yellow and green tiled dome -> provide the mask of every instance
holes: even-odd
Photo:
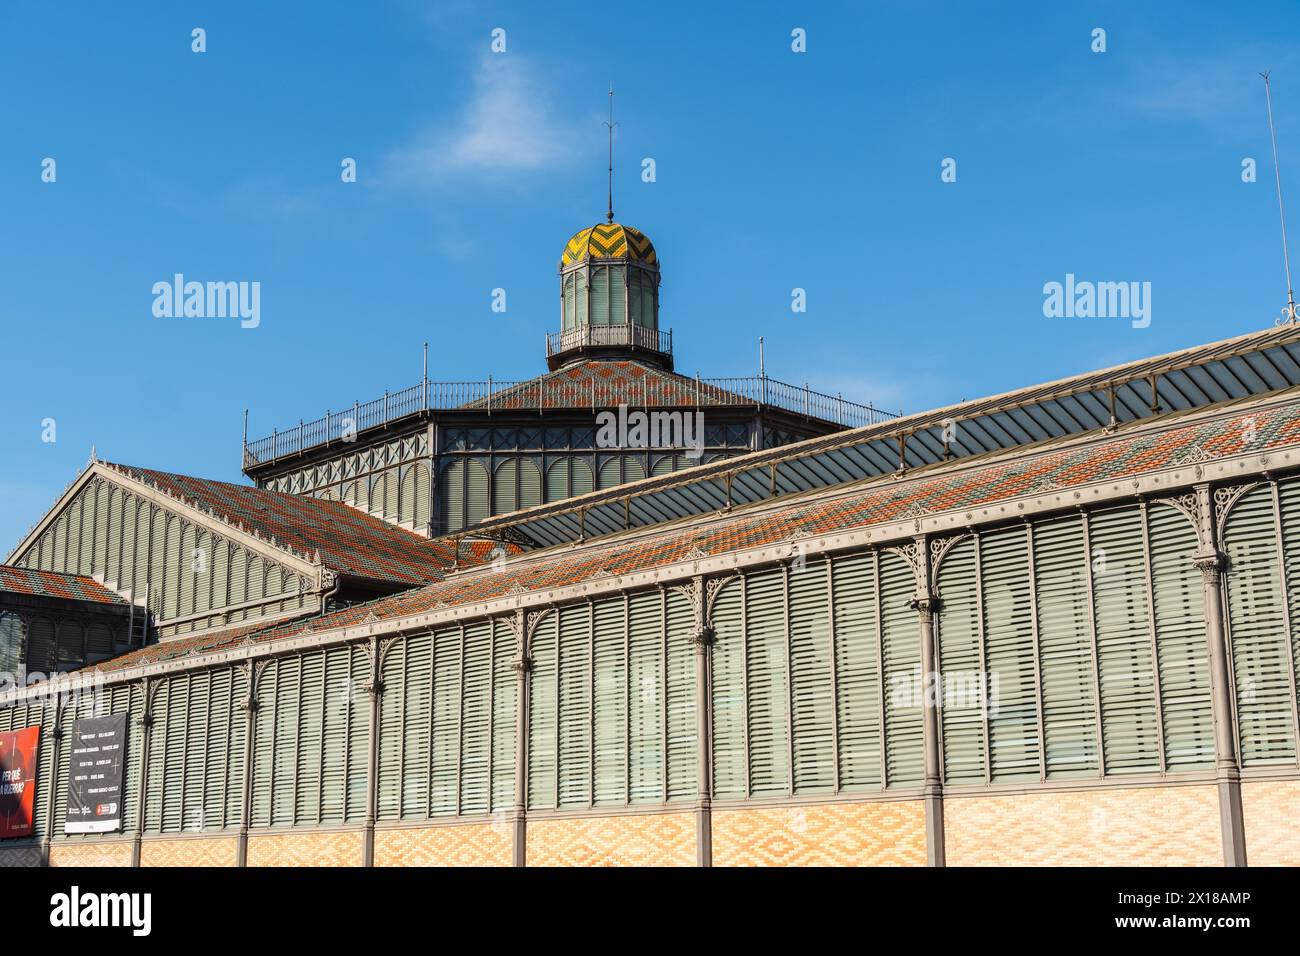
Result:
[[[592,258],[624,258],[649,264],[657,264],[656,252],[649,238],[637,230],[614,222],[596,224],[579,232],[566,243],[560,264],[561,268]]]

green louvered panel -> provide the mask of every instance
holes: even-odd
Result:
[[[407,754],[403,745],[407,730],[406,719],[411,706],[408,661],[410,637],[391,645],[385,657],[381,674],[383,689],[380,701],[380,721],[376,810],[378,820],[396,820],[402,817],[403,784],[405,775]],[[427,772],[427,765],[421,768],[411,767],[411,778],[419,777],[421,769]]]
[[[881,676],[880,672],[877,587],[874,555],[867,553],[836,559],[833,563],[834,613],[840,789],[850,791],[877,789],[881,786]]]
[[[697,794],[697,772],[698,762],[694,695],[695,653],[692,641],[695,617],[689,601],[677,591],[668,591],[666,612],[666,685],[667,787],[667,800],[672,801],[693,799]]]
[[[936,636],[940,670],[943,684],[942,711],[943,767],[945,781],[951,783],[983,782],[986,778],[985,749],[985,718],[988,699],[981,638],[976,543],[973,537],[968,537],[949,549],[937,571],[937,589],[942,601]]]
[[[575,273],[576,283],[575,291],[576,311],[576,325],[586,324],[590,312],[587,274],[585,270],[581,270]]]
[[[629,596],[629,613],[629,794],[631,803],[662,802],[665,794],[665,663],[663,597],[659,592],[642,592]]]
[[[493,664],[491,810],[509,810],[514,804],[517,719],[517,677],[513,661],[518,654],[512,630],[505,620],[493,619],[492,658]]]
[[[609,308],[608,325],[622,325],[626,323],[627,271],[626,266],[611,266],[610,271]]]
[[[784,568],[776,568],[748,576],[745,581],[749,759],[750,763],[750,788],[753,795],[787,794],[790,788],[788,702],[784,577]]]
[[[1191,562],[1198,545],[1195,532],[1187,518],[1170,506],[1154,505],[1148,510],[1148,531],[1150,544],[1157,651],[1167,770],[1212,766],[1214,759],[1213,718],[1205,625],[1202,575]]]
[[[74,498],[68,509],[66,553],[66,565],[60,569],[68,573],[81,573],[82,518],[84,509],[85,491]]]
[[[178,616],[187,616],[194,613],[197,572],[196,551],[197,541],[195,528],[187,523],[183,525],[181,533],[180,560],[178,579],[179,590],[177,612]]]
[[[467,462],[467,522],[471,525],[484,521],[489,516],[489,477],[486,469],[480,461],[472,459]]]
[[[56,520],[48,534],[53,537],[53,546],[52,559],[49,570],[61,572],[66,570],[67,558],[67,531],[68,517],[66,512]]]
[[[273,785],[271,797],[271,826],[289,826],[294,823],[296,778],[297,774],[298,730],[304,706],[311,706],[312,702],[304,699],[302,692],[302,657],[294,655],[278,660],[275,690],[275,708],[276,718],[272,765]]]
[[[168,678],[165,687],[155,699],[161,719],[151,730],[151,734],[162,739],[160,795],[161,799],[161,831],[170,833],[181,832],[185,826],[185,759],[187,746],[192,674],[182,673]]]
[[[461,632],[458,627],[437,632],[434,636],[434,663],[432,713],[433,724],[430,778],[430,811],[432,815],[448,815],[457,813],[461,733]]]
[[[1227,584],[1234,685],[1243,766],[1296,760],[1292,703],[1291,673],[1272,490],[1267,483],[1241,497],[1229,515],[1224,532],[1224,545],[1228,560]]]
[[[118,586],[121,581],[121,565],[123,534],[122,494],[116,487],[110,489],[107,505],[107,518],[105,524],[106,551],[104,569],[105,578],[111,585]]]
[[[1292,479],[1278,484],[1285,581],[1289,606],[1291,658],[1297,684],[1300,684],[1300,481]]]
[[[746,796],[745,708],[744,640],[741,595],[741,586],[738,581],[731,581],[719,592],[714,608],[714,641],[712,649],[712,698],[711,705],[713,794],[720,799],[738,799]]]
[[[433,638],[430,633],[408,636],[390,656],[400,656],[402,701],[400,726],[394,729],[400,734],[400,763],[394,768],[399,775],[396,782],[400,795],[400,810],[398,814],[401,818],[421,818],[429,816],[429,792],[431,761],[433,686]],[[385,717],[385,732],[388,733],[388,723]]]
[[[248,696],[247,669],[241,666],[231,668],[227,671],[230,697],[228,738],[224,750],[221,788],[214,794],[210,791],[208,800],[220,806],[224,828],[232,828],[241,826],[243,811],[242,800],[244,780],[244,754],[247,723],[248,717],[243,705]]]
[[[557,731],[559,772],[558,787],[559,807],[588,806],[591,802],[591,706],[591,614],[588,605],[559,608],[558,727]]]
[[[629,456],[623,456],[623,473],[625,481],[632,481],[639,480],[646,477],[643,461],[639,457]]]
[[[519,508],[526,508],[534,507],[542,503],[542,480],[540,470],[535,462],[530,458],[520,458],[519,462],[520,472],[520,491]]]
[[[396,520],[405,523],[414,521],[417,495],[417,465],[409,465],[401,470],[400,486],[396,514]]]
[[[261,600],[265,595],[265,567],[261,557],[255,555],[250,557],[248,564],[247,578],[248,582],[246,598],[251,601]],[[254,608],[249,616],[255,616],[260,612]]]
[[[347,751],[347,762],[346,811],[342,822],[350,823],[364,821],[366,811],[368,778],[368,754],[370,715],[369,699],[365,693],[357,691],[373,679],[368,658],[369,650],[363,644],[355,644],[346,649],[354,689],[350,710],[351,716],[348,724]]]
[[[577,326],[576,305],[576,273],[571,273],[565,277],[563,285],[562,328],[567,330]]]
[[[187,831],[199,831],[213,824],[207,820],[205,795],[208,748],[211,743],[208,733],[212,702],[211,671],[190,673],[187,691],[187,711],[183,736],[183,755],[180,790],[182,794],[181,829]]]
[[[499,514],[511,512],[518,509],[518,460],[513,458],[506,458],[496,469],[494,478],[493,499],[493,514]]]
[[[250,826],[270,826],[273,769],[276,723],[276,686],[278,661],[272,660],[263,665],[258,677],[256,687],[257,708],[255,712],[254,723]],[[327,793],[330,789],[328,779],[326,783]]]
[[[143,603],[147,593],[152,594],[150,587],[151,561],[151,551],[153,539],[153,520],[154,508],[146,502],[141,501],[136,511],[136,523],[133,578],[133,597],[139,602]]]
[[[1074,515],[1042,522],[1033,527],[1035,589],[1042,691],[1046,773],[1050,777],[1097,773],[1099,769],[1096,697],[1094,690],[1094,665],[1087,577],[1089,559],[1084,542],[1084,515]]]
[[[203,612],[211,609],[215,572],[215,557],[211,538],[206,530],[200,530],[196,536],[195,547],[198,557],[197,571],[195,577],[194,611]]]
[[[920,647],[918,614],[909,604],[915,592],[914,575],[904,559],[887,551],[880,554],[881,647],[885,689],[885,752],[887,785],[891,787],[912,785],[923,779],[924,753],[920,691]]]
[[[561,458],[551,462],[548,466],[546,472],[546,502],[552,502],[559,501],[569,497],[569,474],[570,458]]]
[[[615,455],[599,456],[603,459],[599,466],[597,487],[602,490],[622,484],[621,465],[621,456]]]
[[[457,458],[444,469],[441,499],[444,511],[443,524],[448,531],[460,530],[465,527],[465,460]]]
[[[237,547],[232,547],[232,554],[230,572],[230,604],[235,605],[241,604],[247,600],[247,553],[244,549]]]
[[[180,519],[173,516],[167,516],[165,521],[164,566],[163,613],[164,619],[169,620],[179,615],[179,600],[181,579],[188,574],[189,561],[182,559],[182,535],[184,524]]]
[[[807,560],[804,564],[791,567],[788,578],[788,600],[790,623],[790,659],[793,749],[794,755],[793,778],[795,793],[828,791],[834,787],[833,690],[830,659],[831,647],[828,583],[829,566],[825,560]]]
[[[594,802],[599,805],[624,804],[626,797],[626,747],[627,697],[626,627],[624,598],[620,596],[595,603],[593,609],[594,655]]]
[[[367,670],[353,671],[353,649],[346,647],[330,647],[325,650],[323,681],[325,706],[321,715],[322,735],[318,745],[320,749],[321,821],[335,823],[347,820],[349,776],[349,743],[353,736],[353,724],[365,721],[369,701],[360,689],[366,678]]]
[[[491,737],[492,673],[491,622],[483,621],[466,627],[464,631],[464,652],[462,682],[462,700],[460,814],[485,814],[489,811],[491,776]]]
[[[22,719],[15,718],[14,727],[40,726],[36,772],[37,788],[33,811],[33,834],[43,834],[46,826],[47,802],[42,787],[42,781],[54,781],[56,798],[61,789],[58,773],[52,761],[54,743],[53,736],[55,716],[53,707],[40,704],[29,704],[21,710]],[[61,824],[54,832],[61,832]]]
[[[552,611],[534,628],[529,650],[532,666],[529,676],[529,685],[528,804],[530,808],[554,808],[556,798],[556,739],[557,673],[556,612]]]
[[[995,707],[989,721],[991,775],[994,781],[1039,776],[1039,757],[1037,688],[1026,532],[1022,526],[994,532],[982,537],[980,550],[987,665],[996,690]]]
[[[297,731],[298,746],[294,771],[294,818],[297,825],[316,825],[322,820],[322,770],[324,739],[324,713],[326,708],[339,703],[334,689],[325,685],[325,651],[313,651],[302,654],[299,679],[301,700],[298,712]]]
[[[671,473],[675,470],[675,464],[673,455],[665,455],[654,460],[652,465],[651,472],[651,476],[659,476]]]
[[[57,632],[58,637],[55,653],[55,670],[62,672],[73,669],[84,661],[85,633],[84,626],[73,620],[63,618],[58,621]]]
[[[121,519],[119,533],[121,537],[120,554],[120,564],[118,578],[118,590],[128,594],[134,586],[134,575],[137,513],[138,506],[134,496],[123,494],[120,500]]]
[[[50,672],[53,661],[55,632],[53,622],[46,618],[35,618],[30,623],[28,629],[28,642],[26,666],[29,675],[38,672],[44,674]]]
[[[610,325],[609,314],[609,306],[611,295],[611,279],[609,267],[597,267],[592,269],[590,296],[590,324],[595,325]]]
[[[147,758],[147,789],[145,805],[145,829],[152,833],[163,832],[163,788],[165,777],[165,759],[167,747],[167,736],[166,725],[168,709],[168,699],[172,682],[167,679],[158,679],[151,685],[151,714],[153,721],[150,731]]]
[[[428,526],[431,514],[431,495],[430,468],[425,463],[418,463],[413,468],[415,476],[414,500],[411,507],[414,518],[415,530],[422,531]]]
[[[218,538],[212,538],[212,607],[224,607],[230,604],[230,545]]]
[[[1130,506],[1123,509],[1089,514],[1088,521],[1105,765],[1107,775],[1160,770],[1159,733],[1154,669],[1152,659],[1146,559],[1144,550],[1142,513],[1138,508]]]
[[[101,481],[96,483],[94,545],[94,558],[92,562],[92,573],[106,574],[109,564],[110,523],[112,518],[110,500],[113,496],[111,485],[106,482]]]

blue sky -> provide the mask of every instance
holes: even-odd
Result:
[[[237,481],[242,409],[253,437],[416,382],[426,339],[432,379],[527,378],[544,369],[543,332],[558,325],[557,258],[568,235],[604,217],[606,85],[617,89],[616,215],[653,238],[663,261],[662,324],[674,328],[679,371],[714,376],[754,374],[759,334],[766,336],[769,375],[909,412],[1259,329],[1276,319],[1285,292],[1260,68],[1271,68],[1283,177],[1300,220],[1300,3],[1081,3],[746,3],[743,11],[667,1],[625,8],[556,9],[539,3],[256,3],[6,4],[0,14],[0,323],[5,386],[0,428],[0,550],[43,513],[96,444],[105,459]],[[234,319],[154,318],[152,286],[180,272],[193,279],[261,282],[261,326],[242,330]],[[1151,282],[1151,326],[1136,330],[1126,319],[1044,318],[1043,283],[1079,279]],[[358,183],[340,182],[342,157],[357,159]],[[1242,158],[1258,160],[1258,182],[1241,182]],[[792,288],[807,289],[807,313],[791,313]],[[507,313],[490,311],[492,289],[507,290]],[[192,28],[207,30],[207,52],[191,52]],[[491,30],[506,30],[506,53],[490,53]],[[791,52],[793,28],[807,30],[807,53]],[[640,181],[642,158],[655,158],[657,182]],[[940,163],[957,160],[957,182],[940,182]],[[41,182],[43,158],[56,159],[57,182]],[[57,442],[41,442],[43,418],[57,421]],[[1106,53],[1090,51],[1095,27],[1106,29]]]

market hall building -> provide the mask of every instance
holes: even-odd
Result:
[[[841,398],[675,375],[658,332],[658,270],[643,236],[597,226],[574,237],[561,264],[563,325],[547,376],[445,401],[424,381],[414,401],[342,424],[333,417],[245,447],[253,488],[94,460],[10,555],[0,579],[0,631],[19,672],[69,674],[0,695],[0,734],[33,730],[29,834],[0,840],[0,859],[15,865],[209,865],[1300,864],[1300,715],[1296,704],[1300,625],[1300,327],[1292,325],[902,418],[855,406],[866,421],[846,421]],[[117,718],[124,737],[120,798],[105,832],[68,833],[71,753],[82,720]],[[703,455],[679,462],[679,447],[605,449],[590,433],[596,413],[620,403],[657,411],[699,409],[714,432]]]

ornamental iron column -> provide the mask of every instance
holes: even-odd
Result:
[[[910,606],[918,612],[920,655],[920,680],[917,688],[921,698],[924,762],[922,795],[925,817],[927,856],[927,866],[941,867],[946,865],[943,807],[943,792],[940,762],[938,712],[940,681],[936,662],[935,619],[940,607],[940,600],[934,585],[932,568],[957,538],[930,542],[924,534],[917,534],[910,544],[890,549],[906,561],[914,574],[914,591]]]
[[[52,732],[51,764],[50,762],[52,780],[57,780],[61,747],[60,743],[64,735],[63,720],[63,712],[65,701],[62,693],[56,690],[53,697],[54,717]],[[50,864],[50,856],[55,810],[56,787],[52,784],[46,788],[46,808],[41,851],[41,864],[47,868]]]
[[[527,611],[519,609],[505,620],[515,638],[516,653],[511,663],[516,675],[516,734],[514,799],[511,811],[512,843],[511,866],[526,867],[526,831],[529,706],[529,675],[532,669],[532,662],[529,654],[531,629],[545,612],[535,613],[530,623]]]
[[[257,685],[267,661],[256,662],[250,659],[245,665],[246,694],[239,702],[239,708],[243,711],[245,724],[242,763],[240,823],[236,840],[236,867],[246,867],[252,804],[254,739],[256,732],[256,713],[258,709]]]
[[[1208,484],[1199,484],[1194,489],[1195,517],[1199,547],[1193,558],[1194,565],[1202,572],[1207,648],[1210,665],[1211,690],[1215,738],[1215,778],[1218,791],[1224,860],[1225,866],[1243,866],[1247,864],[1239,766],[1231,689],[1231,673],[1226,639],[1222,573],[1226,565],[1226,557],[1221,548],[1221,523],[1215,521],[1214,497]],[[1235,498],[1224,501],[1224,516]]]
[[[145,677],[141,680],[141,690],[143,698],[142,711],[138,719],[138,725],[141,729],[138,762],[139,784],[137,795],[136,819],[132,844],[132,867],[140,867],[141,863],[143,834],[145,825],[145,819],[148,781],[148,756],[151,738],[151,730],[154,720],[152,709],[154,697],[161,682]]]
[[[384,685],[381,677],[383,664],[388,650],[396,639],[371,637],[369,644],[371,679],[359,688],[369,699],[369,722],[367,738],[367,776],[366,799],[363,834],[362,867],[373,867],[377,805],[381,702]]]

